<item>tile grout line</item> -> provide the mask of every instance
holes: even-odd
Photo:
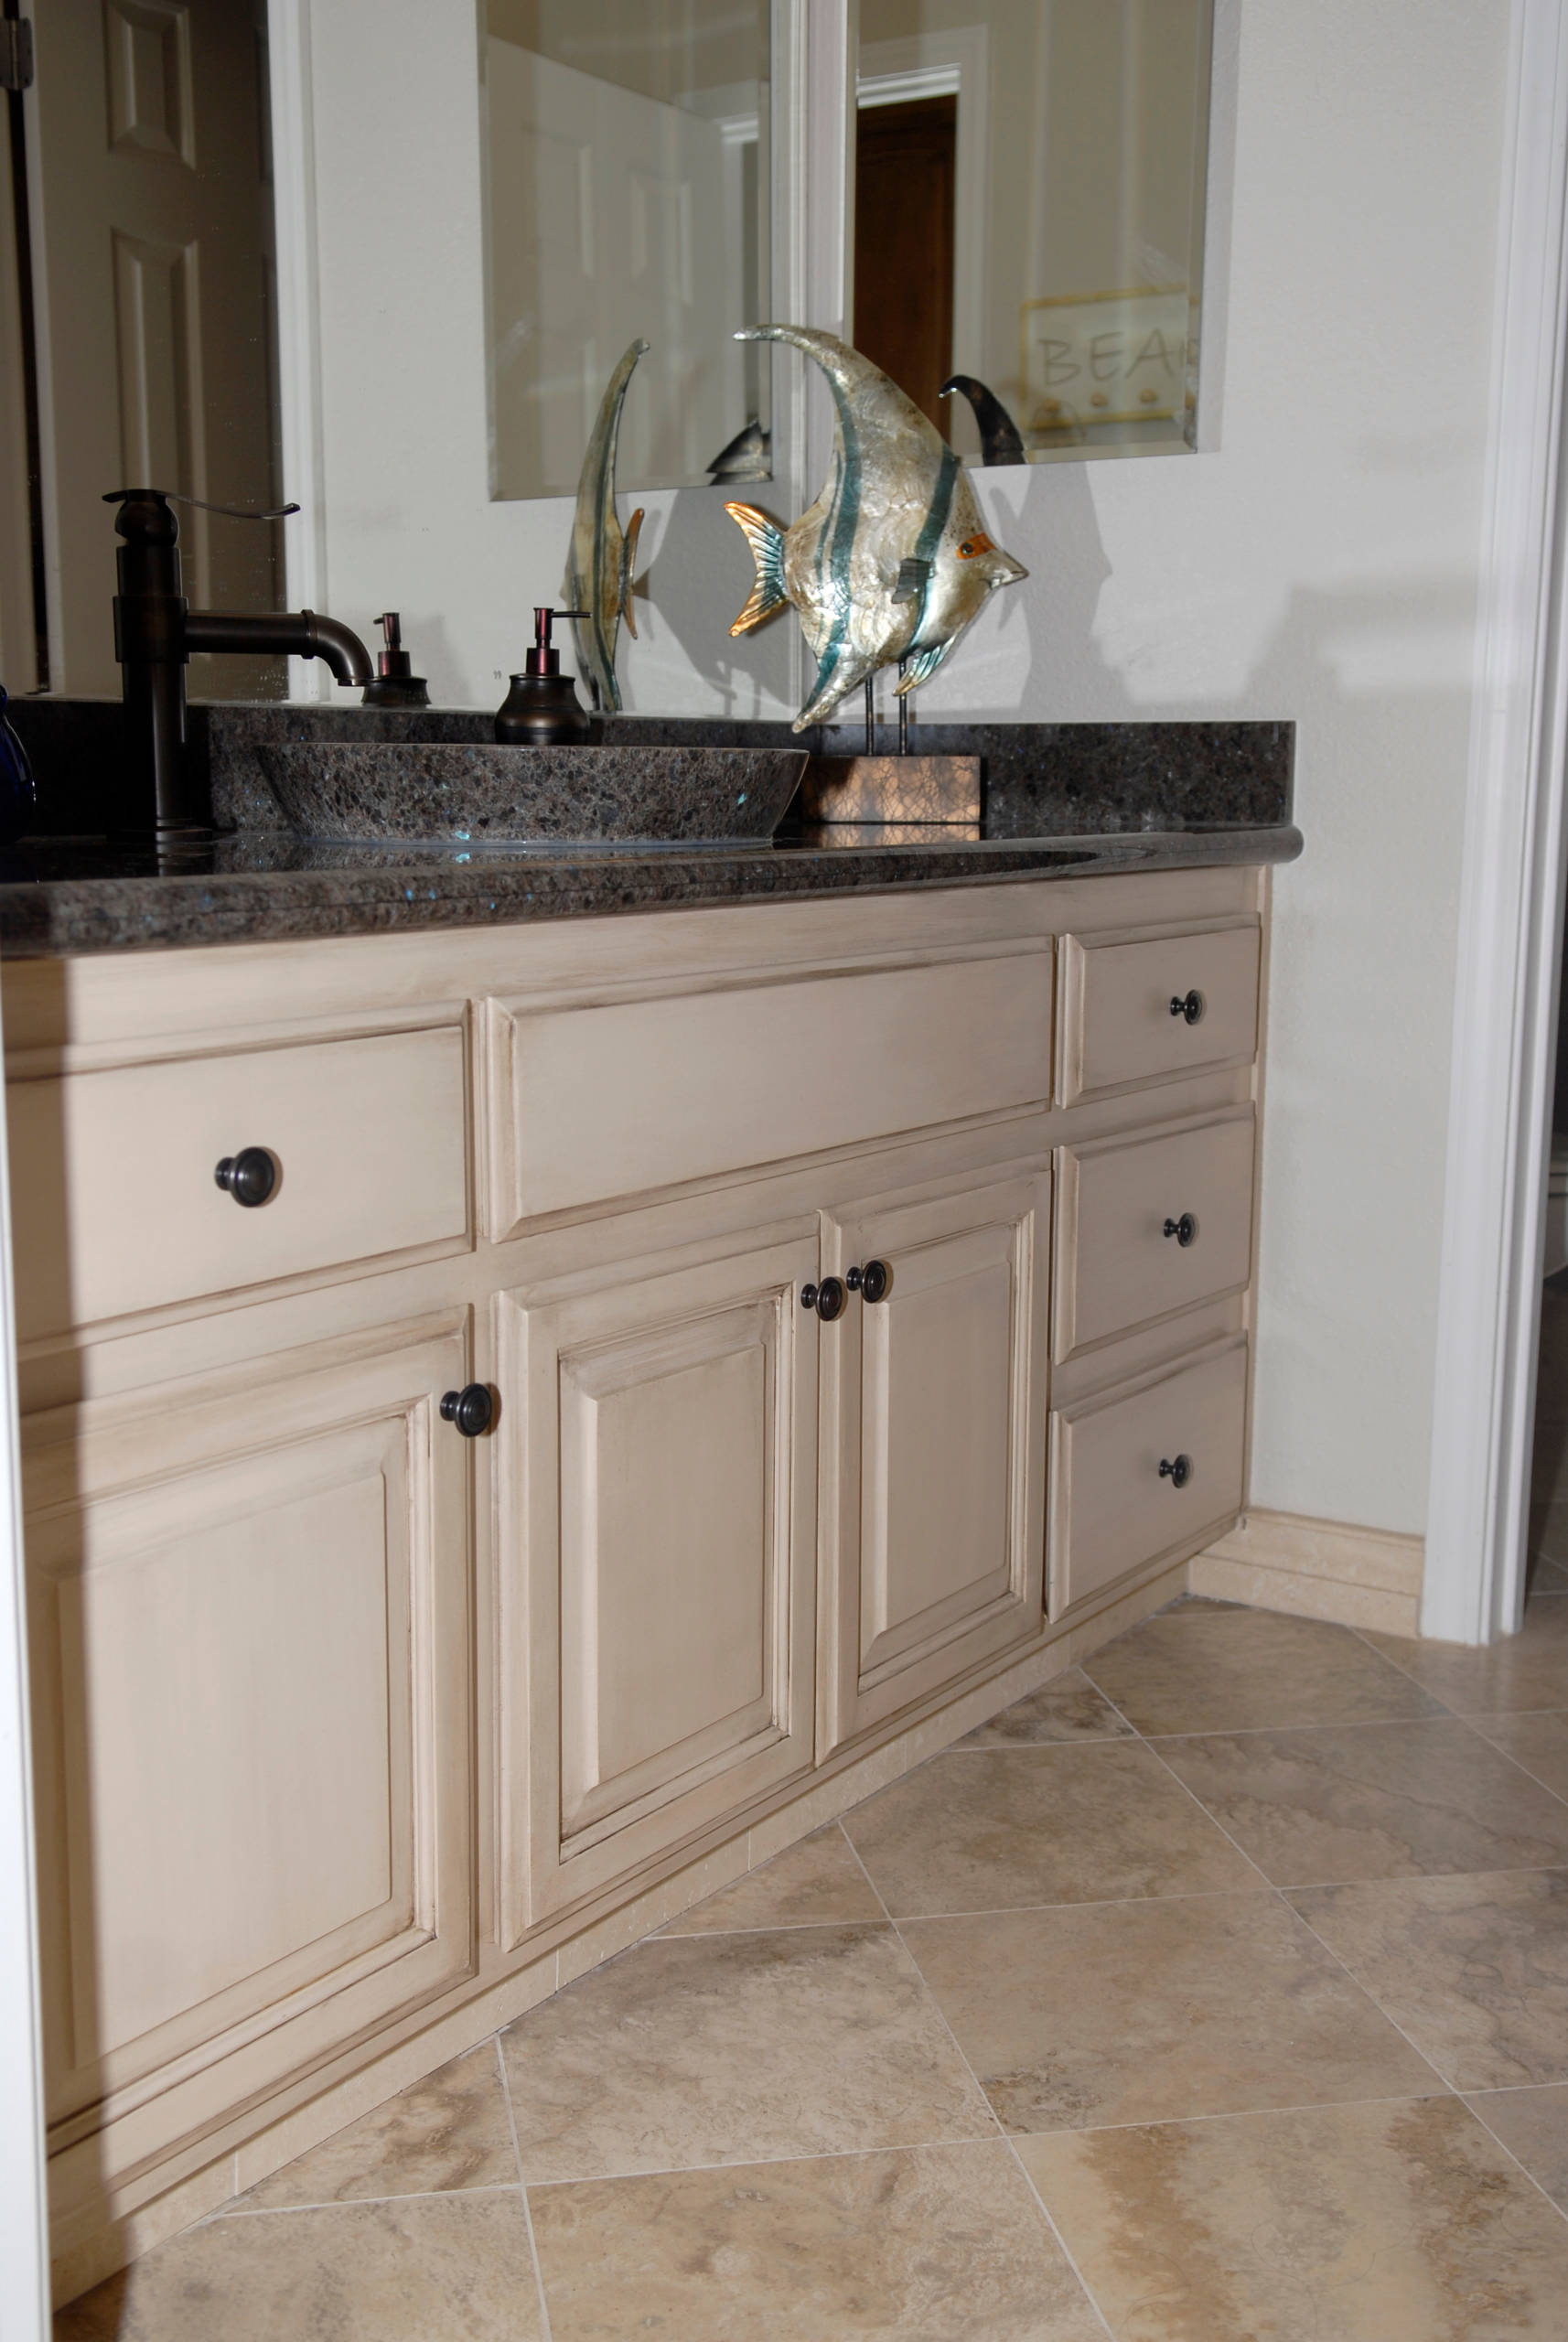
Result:
[[[1012,2161],[1036,2204],[1069,2267],[1077,2280],[1090,2307],[1113,2342],[1115,2337],[1108,2315],[1100,2303],[1054,2217],[1038,2186],[1024,2163],[1012,2135],[1004,2132],[1004,2141]]]
[[[256,2206],[239,2210],[225,2210],[192,2226],[208,2226],[218,2220],[250,2221],[285,2219],[306,2213],[349,2211],[373,2206],[424,2201],[462,2202],[473,2198],[520,2193],[520,2182],[489,2184],[473,2187],[410,2189],[386,2194],[331,2198],[285,2205]]]
[[[1455,2095],[1538,2192],[1560,2218],[1568,2223],[1568,2208],[1557,2201],[1515,2152],[1487,2120],[1472,2100],[1472,2097],[1462,2091],[1455,2091]],[[1531,2087],[1545,2088],[1552,2085],[1528,2085]],[[1475,2096],[1486,2096],[1486,2092],[1476,2092]]]
[[[926,1996],[952,2045],[953,2050],[964,2071],[968,2072],[995,2128],[995,2133],[1041,2212],[1047,2227],[1078,2283],[1090,2308],[1113,2342],[1113,2328],[1039,2192],[1028,2175],[976,2071],[961,2047],[937,1996],[886,1906],[886,1901],[840,1818],[838,1826],[870,1889],[886,1913],[900,1945],[915,1971]]]
[[[517,2183],[535,2281],[542,2326],[542,2342],[552,2342],[552,2324],[523,2168],[512,2100],[499,2030],[492,2037],[517,2175]]]
[[[1444,1714],[1458,1717],[1458,1712],[1423,1683],[1414,1672],[1389,1654],[1379,1649],[1368,1638],[1368,1631],[1351,1625],[1347,1629],[1373,1658],[1391,1667],[1423,1693],[1435,1702]]]
[[[1275,1889],[1280,1900],[1285,1908],[1311,1935],[1340,1970],[1356,1991],[1361,1993],[1396,2032],[1441,2085],[1441,2094],[1460,2098],[1458,2088],[1418,2046],[1397,2018],[1388,2010],[1369,1985],[1365,1984],[1305,1915],[1296,1910],[1285,1889]],[[1353,1884],[1386,1884],[1390,1882],[1357,1882]]]

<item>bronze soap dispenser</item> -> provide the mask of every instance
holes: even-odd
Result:
[[[560,651],[552,644],[551,630],[553,618],[584,618],[587,613],[535,607],[535,642],[526,655],[525,672],[511,675],[510,691],[495,718],[496,741],[508,745],[540,746],[565,743],[586,744],[590,730],[590,719],[577,697],[573,677],[560,673]]]

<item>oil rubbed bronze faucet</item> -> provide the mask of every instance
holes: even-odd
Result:
[[[199,845],[214,837],[208,791],[187,760],[185,667],[191,652],[279,653],[324,659],[339,683],[365,685],[375,672],[365,646],[349,628],[316,612],[230,613],[190,611],[182,593],[177,521],[170,501],[200,502],[156,488],[114,490],[103,500],[119,505],[118,593],[113,603],[116,657],[122,668],[124,738],[133,802],[154,809],[153,829],[161,846]],[[285,516],[203,504],[233,518],[272,520]]]

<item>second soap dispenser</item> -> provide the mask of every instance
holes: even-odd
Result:
[[[525,672],[511,675],[509,693],[495,718],[495,737],[501,744],[530,746],[587,743],[591,721],[577,697],[573,677],[560,672],[560,653],[551,641],[552,620],[556,618],[578,618],[587,613],[539,607],[534,609],[535,640],[526,656]]]

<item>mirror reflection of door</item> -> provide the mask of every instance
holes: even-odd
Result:
[[[953,369],[954,229],[958,102],[953,95],[940,95],[907,102],[862,107],[856,116],[854,345],[893,380],[946,436],[950,407],[938,393]]]
[[[278,501],[272,196],[268,167],[265,0],[52,0],[35,14],[36,78],[24,134],[33,144],[35,334],[45,490],[43,507],[52,689],[117,696],[112,616],[116,539],[105,491],[149,484],[214,501],[266,507]],[[244,610],[279,606],[277,529],[191,511],[180,515],[186,591],[195,606]],[[190,665],[193,697],[282,696],[282,661],[200,658]]]

